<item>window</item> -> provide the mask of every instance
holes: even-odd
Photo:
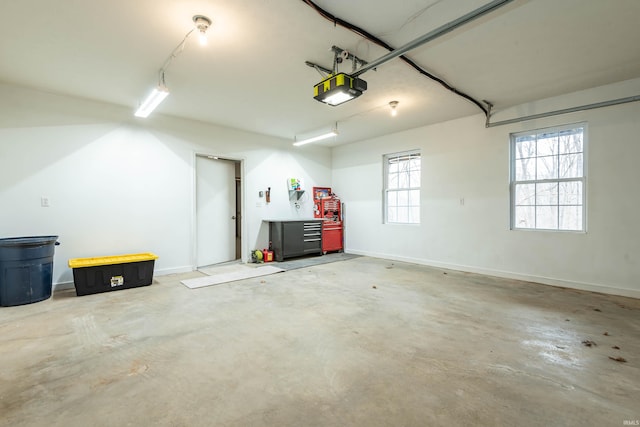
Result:
[[[420,224],[420,194],[421,160],[419,151],[390,154],[384,156],[384,223]]]
[[[578,231],[585,231],[585,187],[586,181],[584,163],[585,155],[586,123],[514,134],[511,134],[511,229],[532,229]]]

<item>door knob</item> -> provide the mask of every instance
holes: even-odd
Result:
[[[236,216],[232,216],[231,219],[234,220],[236,219]]]

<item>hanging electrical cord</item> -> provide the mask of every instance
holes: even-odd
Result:
[[[334,23],[334,26],[341,26],[380,46],[391,52],[394,48],[379,38],[359,27],[333,15],[316,4],[311,0],[302,0],[302,2],[308,5],[326,19]],[[471,102],[480,108],[487,118],[489,115],[489,110],[479,101],[452,86],[444,80],[427,71],[410,59],[404,55],[398,57],[421,74],[435,81],[451,92]]]
[[[160,79],[162,85],[166,85],[165,82],[165,73],[175,58],[181,54],[184,50],[186,42],[188,38],[196,29],[194,28],[187,32],[182,40],[173,50],[167,58],[159,71]]]

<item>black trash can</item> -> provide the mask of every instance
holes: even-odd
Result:
[[[0,238],[0,306],[6,307],[33,303],[50,298],[52,291],[52,282],[54,247],[58,244],[58,236],[35,236],[30,237]]]

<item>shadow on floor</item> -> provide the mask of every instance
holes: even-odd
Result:
[[[310,256],[297,258],[286,261],[272,263],[276,266],[285,270],[292,270],[330,263],[352,259],[360,257],[360,255],[349,254],[345,253],[332,253],[319,256]]]

